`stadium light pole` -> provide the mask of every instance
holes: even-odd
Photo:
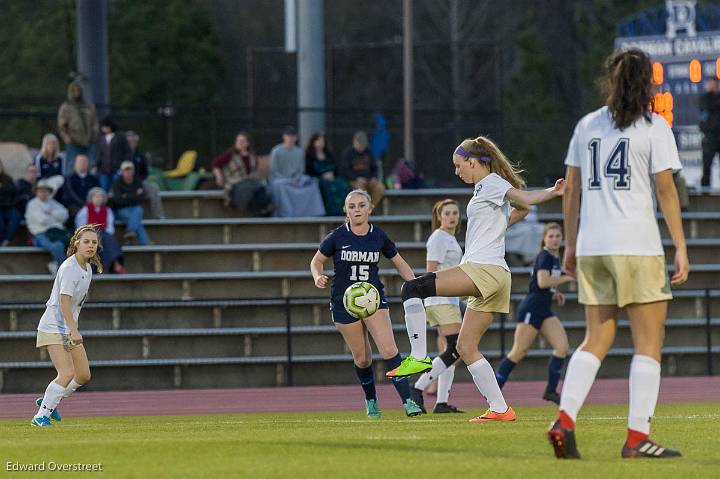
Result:
[[[314,131],[325,131],[325,107],[326,103],[324,25],[324,0],[297,0],[297,80],[298,132],[301,143],[307,142]]]
[[[403,103],[404,125],[404,135],[403,139],[404,149],[404,158],[408,161],[414,160],[414,151],[413,136],[414,132],[413,111],[413,99],[414,95],[413,90],[413,14],[413,4],[412,0],[403,0]]]
[[[77,54],[77,71],[84,88],[84,99],[97,105],[98,115],[103,116],[109,113],[109,105],[110,101],[109,88],[108,32],[108,0],[76,0],[77,27],[76,32]]]

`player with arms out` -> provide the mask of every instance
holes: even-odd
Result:
[[[92,264],[102,273],[102,265],[98,253],[101,247],[96,225],[91,224],[78,228],[71,239],[67,252],[67,258],[58,269],[53,285],[53,289],[37,329],[37,348],[46,348],[58,376],[47,386],[44,396],[37,399],[38,411],[31,421],[31,425],[43,427],[52,425],[51,419],[55,421],[62,421],[57,406],[62,399],[68,397],[78,388],[90,380],[90,372],[88,360],[83,343],[83,338],[78,329],[79,316],[92,280]]]
[[[448,403],[450,391],[454,377],[455,365],[459,358],[456,347],[462,321],[458,297],[431,297],[424,300],[428,324],[437,327],[438,336],[445,350],[432,361],[432,369],[421,376],[411,389],[412,398],[425,412],[423,394],[433,380],[438,379],[437,399],[432,413],[459,413],[463,412]],[[455,236],[460,219],[460,213],[458,203],[450,198],[436,202],[432,211],[432,232],[427,242],[426,268],[429,273],[459,265],[463,252]]]
[[[564,294],[556,291],[556,287],[575,280],[570,276],[562,274],[559,253],[562,237],[562,227],[556,223],[548,223],[544,229],[541,245],[543,249],[537,256],[530,281],[529,292],[517,308],[517,323],[512,349],[501,363],[496,374],[499,386],[503,387],[514,367],[523,359],[539,333],[552,345],[553,351],[548,364],[548,380],[543,399],[559,404],[559,396],[557,387],[568,350],[568,339],[564,328],[558,317],[550,308],[554,299],[561,307],[565,302]]]
[[[630,324],[634,349],[629,378],[629,412],[627,438],[621,452],[623,458],[657,458],[678,457],[680,453],[660,446],[649,439],[650,423],[657,402],[661,375],[661,355],[668,302],[672,297],[670,285],[677,286],[687,281],[689,266],[677,192],[673,180],[673,173],[681,168],[674,136],[665,120],[647,109],[652,103],[652,67],[649,57],[638,48],[614,53],[607,59],[604,86],[606,105],[582,118],[576,126],[567,154],[567,189],[563,204],[565,235],[564,270],[577,277],[580,303],[585,305],[586,337],[569,361],[561,395],[558,419],[547,433],[557,458],[580,458],[574,435],[575,422],[602,362],[614,342],[620,308],[625,308]],[[675,248],[675,271],[670,281],[666,273],[664,252],[655,213],[653,188]]]
[[[475,184],[474,193],[467,207],[468,224],[465,244],[466,250],[460,266],[428,273],[403,285],[402,294],[406,325],[411,345],[411,353],[397,369],[387,373],[392,377],[407,376],[433,368],[427,353],[426,334],[426,314],[422,299],[434,296],[456,297],[468,295],[469,299],[457,342],[457,351],[467,366],[479,391],[488,401],[490,409],[470,422],[503,421],[515,421],[515,412],[506,404],[489,361],[478,351],[479,341],[492,322],[494,313],[509,313],[511,282],[510,270],[505,261],[505,233],[507,228],[521,219],[530,211],[527,205],[540,203],[562,195],[564,190],[564,180],[558,180],[553,188],[531,191],[523,191],[525,184],[519,172],[492,141],[481,136],[474,139],[465,139],[454,151],[452,158],[456,174],[466,183]]]
[[[384,295],[384,287],[378,275],[378,264],[381,254],[390,260],[405,281],[414,279],[413,271],[397,251],[395,244],[381,229],[368,222],[373,207],[368,193],[363,190],[355,190],[346,195],[344,208],[347,216],[346,223],[329,233],[321,243],[310,264],[310,268],[316,287],[323,289],[328,286],[329,278],[323,272],[324,262],[333,257],[334,279],[332,283],[330,307],[333,321],[351,352],[355,366],[355,371],[365,393],[366,413],[370,419],[379,419],[382,414],[378,403],[372,366],[372,351],[368,336],[368,332],[376,344],[388,371],[400,366],[401,358],[396,345],[389,314],[388,303]],[[372,284],[380,294],[380,305],[375,313],[364,319],[359,319],[350,315],[344,306],[343,295],[348,287],[359,281]],[[407,378],[393,378],[392,382],[401,398],[406,415],[410,417],[422,414],[422,409],[410,398],[410,387]]]

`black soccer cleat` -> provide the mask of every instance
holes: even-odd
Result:
[[[627,442],[623,446],[621,454],[621,458],[664,458],[681,457],[681,452],[669,449],[668,449],[648,439],[646,439],[633,448],[628,447]]]
[[[424,404],[423,391],[412,386],[410,389],[411,398],[419,407],[422,411],[422,414],[427,414]]]
[[[554,403],[558,405],[560,404],[560,395],[555,391],[545,391],[542,397],[543,400],[549,401]]]
[[[574,433],[574,429],[566,429],[562,427],[559,420],[556,420],[547,432],[547,435],[550,442],[554,449],[555,456],[559,459],[580,459],[581,457],[576,445]]]
[[[433,414],[444,413],[464,413],[464,411],[460,410],[456,407],[445,402],[437,403],[436,404],[433,409]]]

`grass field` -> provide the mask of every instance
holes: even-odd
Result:
[[[396,410],[386,411],[383,421],[369,421],[359,412],[254,414],[154,417],[66,418],[59,426],[42,429],[29,427],[29,420],[0,420],[0,477],[58,477],[58,473],[7,472],[7,463],[102,463],[103,473],[71,473],[72,477],[154,477],[343,478],[348,477],[389,479],[399,477],[410,479],[536,477],[583,478],[719,478],[720,471],[720,403],[659,405],[653,425],[653,437],[666,446],[681,450],[685,457],[673,460],[620,460],[619,453],[625,431],[626,406],[588,406],[583,410],[577,435],[579,448],[584,457],[582,461],[557,461],[543,435],[554,414],[554,408],[517,408],[518,422],[479,425],[466,422],[470,415],[430,415],[409,419]]]

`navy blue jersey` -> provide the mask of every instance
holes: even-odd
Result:
[[[539,270],[548,270],[551,276],[556,277],[562,275],[560,258],[554,256],[544,249],[536,258],[532,274],[530,281],[529,292],[521,304],[519,308],[525,312],[529,311],[542,313],[551,311],[552,299],[555,288],[540,288],[537,283],[537,275]]]
[[[342,303],[343,295],[346,289],[355,282],[362,281],[370,283],[377,288],[384,301],[384,288],[379,278],[378,269],[380,254],[390,259],[397,255],[397,250],[393,241],[379,228],[371,224],[368,233],[362,237],[353,233],[348,224],[344,224],[329,233],[320,244],[319,250],[323,255],[333,258],[335,276],[332,284],[331,295],[332,301]]]

